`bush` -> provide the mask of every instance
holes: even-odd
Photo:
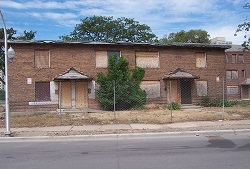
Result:
[[[0,100],[5,100],[5,90],[0,90]]]
[[[201,103],[200,101],[199,105],[205,107],[209,107],[213,104],[211,102],[211,98],[210,97],[206,95],[207,96],[202,96]]]
[[[125,110],[133,108],[139,108],[144,106],[146,102],[146,92],[141,89],[139,85],[145,73],[144,69],[137,67],[132,71],[129,70],[128,61],[124,57],[120,57],[118,60],[116,55],[109,57],[108,71],[106,74],[102,72],[98,72],[96,81],[100,87],[96,92],[96,98],[104,110],[114,110],[114,87],[115,89],[115,110]]]
[[[172,109],[173,110],[180,110],[181,107],[179,103],[173,102],[170,104],[169,104],[167,108],[170,110]],[[171,107],[171,105],[172,105],[172,106]]]
[[[212,99],[208,96],[204,96],[203,95],[202,100],[199,104],[200,106],[209,107],[222,107],[223,105],[223,101],[217,98],[216,99]],[[231,107],[237,104],[239,102],[237,101],[232,101],[224,100],[224,107]]]
[[[238,101],[231,101],[225,100],[224,105],[226,107],[231,107],[235,105],[237,105]]]

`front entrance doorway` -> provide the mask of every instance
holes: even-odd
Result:
[[[88,82],[86,81],[79,81],[70,80],[66,81],[63,81],[59,82],[59,99],[60,103],[59,107],[66,109],[74,109],[88,107]]]
[[[241,96],[242,94],[241,98],[242,97],[241,99],[249,99],[249,85],[242,85],[241,89],[242,88],[241,92],[242,92]]]
[[[180,80],[181,84],[181,104],[190,104],[192,103],[191,90],[191,80],[187,80],[189,79],[185,80]]]

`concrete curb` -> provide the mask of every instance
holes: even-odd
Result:
[[[23,137],[2,137],[0,138],[0,142],[23,142],[42,141],[62,141],[73,140],[77,141],[82,140],[89,140],[110,139],[123,139],[136,138],[157,137],[163,137],[184,136],[192,136],[192,135],[196,137],[198,136],[217,135],[229,135],[246,134],[250,134],[250,129],[240,129],[236,130],[217,130],[197,131],[193,131],[173,132],[168,132],[148,133],[134,133],[114,134],[107,134],[87,135],[81,135],[61,136],[43,136]]]

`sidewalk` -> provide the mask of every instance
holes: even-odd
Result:
[[[23,128],[11,128],[12,136],[15,137],[20,137],[41,136],[60,136],[79,135],[83,135],[106,134],[111,134],[134,133],[157,132],[172,132],[193,131],[197,131],[214,130],[212,131],[228,130],[250,129],[250,120],[240,120],[238,121],[203,121],[191,122],[177,123],[158,125],[160,124],[121,124],[99,125],[94,125],[72,126],[65,126],[45,127]],[[0,132],[2,137],[4,136],[5,128],[0,128]]]

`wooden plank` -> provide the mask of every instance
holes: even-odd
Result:
[[[62,90],[59,91],[62,92],[60,96],[59,94],[59,99],[61,95],[62,101],[62,108],[72,108],[72,101],[71,86],[71,82],[69,81],[65,81],[67,82],[62,82]]]
[[[79,82],[75,82],[75,90],[76,90],[75,95],[76,101],[75,99],[76,103],[76,108],[79,108],[88,107],[88,82],[83,82],[77,81]]]

